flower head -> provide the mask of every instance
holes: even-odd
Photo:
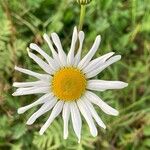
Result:
[[[33,59],[45,72],[44,74],[34,72],[30,70],[24,69],[19,67],[15,67],[16,70],[34,77],[37,78],[37,81],[31,82],[14,82],[13,86],[19,88],[13,94],[13,96],[17,96],[33,94],[41,93],[44,95],[36,101],[26,106],[22,107],[18,109],[18,113],[21,114],[25,112],[31,108],[38,105],[42,105],[40,109],[37,111],[28,119],[27,124],[30,125],[34,123],[36,119],[52,109],[51,114],[45,124],[41,128],[40,132],[41,136],[50,125],[57,116],[62,112],[62,116],[64,123],[64,138],[66,139],[68,136],[68,122],[71,117],[74,131],[77,136],[79,141],[81,137],[81,129],[82,125],[81,114],[82,114],[86,121],[90,129],[91,134],[96,137],[97,133],[97,129],[94,123],[93,118],[97,123],[97,124],[103,128],[106,128],[106,126],[98,115],[93,106],[93,103],[97,105],[107,114],[116,116],[118,115],[118,111],[111,107],[95,94],[91,91],[104,91],[110,89],[121,89],[127,86],[129,84],[119,81],[107,81],[105,80],[91,79],[101,72],[106,68],[115,62],[121,59],[121,55],[115,55],[114,57],[114,52],[111,52],[92,60],[92,59],[98,48],[100,44],[101,38],[99,34],[95,40],[93,45],[87,54],[81,59],[81,54],[84,37],[84,32],[80,31],[78,32],[76,26],[73,32],[71,46],[67,56],[64,51],[59,38],[56,33],[51,33],[51,38],[46,34],[43,36],[45,40],[50,48],[52,53],[52,57],[48,55],[39,47],[33,43],[30,44],[30,49],[39,53],[46,60],[44,61],[28,49],[28,53],[29,57]],[[75,53],[75,49],[77,40],[79,40],[79,47],[77,53]],[[56,49],[55,50],[52,44],[51,39],[55,45]]]

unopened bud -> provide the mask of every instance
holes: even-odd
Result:
[[[78,4],[83,5],[89,4],[92,0],[76,0]]]

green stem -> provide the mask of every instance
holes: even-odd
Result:
[[[86,6],[85,5],[81,5],[80,15],[79,26],[78,25],[78,30],[81,31],[83,26],[85,14]]]

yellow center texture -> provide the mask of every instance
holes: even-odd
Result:
[[[53,77],[52,82],[52,90],[55,96],[61,100],[68,101],[74,101],[81,97],[82,95],[85,91],[87,82],[86,81],[85,75],[78,69],[73,67],[65,67],[56,72]]]

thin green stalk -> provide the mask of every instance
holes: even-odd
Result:
[[[81,31],[83,26],[85,14],[86,9],[86,5],[81,5],[80,16],[79,24],[78,29],[80,31]]]

